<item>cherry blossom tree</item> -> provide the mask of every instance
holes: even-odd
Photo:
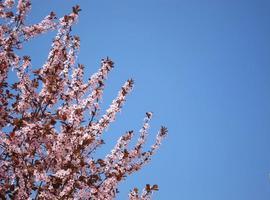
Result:
[[[119,138],[114,148],[103,158],[97,159],[93,157],[94,152],[104,144],[102,136],[111,123],[115,120],[134,84],[132,79],[128,80],[121,88],[118,94],[104,114],[102,114],[99,106],[108,74],[114,68],[114,63],[108,58],[102,59],[100,69],[86,81],[84,81],[84,66],[75,62],[80,46],[80,38],[72,34],[71,29],[78,19],[78,15],[81,10],[79,6],[74,6],[70,14],[58,19],[53,11],[37,24],[27,25],[25,19],[32,6],[30,0],[20,0],[16,2],[12,0],[0,1],[0,135],[0,199],[114,199],[118,192],[118,185],[128,175],[141,169],[143,165],[149,162],[152,156],[160,146],[162,139],[167,135],[167,129],[163,126],[158,132],[155,143],[145,152],[144,146],[148,133],[152,112],[147,112],[136,143],[133,147],[128,146],[134,135],[134,131],[129,131]],[[31,56],[21,56],[21,51],[24,43],[51,30],[56,30],[57,34],[54,39],[47,59],[42,67],[31,67]],[[150,199],[153,191],[158,190],[158,186],[147,184],[141,194],[136,187],[129,193],[129,199],[134,200]],[[17,76],[16,80],[12,82],[9,78],[10,75]]]

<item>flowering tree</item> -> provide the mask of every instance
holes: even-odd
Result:
[[[148,162],[159,146],[167,131],[166,127],[161,127],[154,144],[148,151],[142,150],[148,133],[149,123],[152,117],[152,112],[147,112],[137,143],[132,147],[127,147],[133,136],[133,131],[129,131],[119,138],[116,145],[105,158],[93,159],[93,152],[103,144],[102,135],[109,126],[115,119],[133,86],[133,80],[128,80],[122,87],[117,96],[103,115],[99,115],[100,111],[99,103],[103,93],[105,80],[113,67],[113,62],[108,58],[102,60],[100,70],[90,77],[87,82],[83,81],[84,66],[75,62],[80,45],[79,37],[71,34],[71,27],[76,21],[80,10],[79,6],[75,6],[70,14],[63,17],[58,20],[53,11],[39,23],[32,25],[26,25],[25,18],[31,7],[31,0],[20,0],[15,4],[14,0],[0,1],[0,15],[1,19],[0,34],[0,165],[0,199],[112,199],[116,197],[118,184],[128,175],[138,170]],[[43,66],[35,68],[31,67],[31,58],[27,56],[19,56],[23,43],[50,30],[58,30],[47,59]],[[131,190],[129,196],[130,200],[150,199],[152,192],[159,189],[157,185],[150,186],[148,183],[140,195],[137,188]],[[7,79],[10,74],[16,74],[17,78],[15,82]]]

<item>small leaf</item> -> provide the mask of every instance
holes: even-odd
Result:
[[[14,131],[10,133],[10,138],[13,139],[14,139],[15,135],[15,132]]]
[[[151,189],[152,190],[158,191],[159,190],[158,185],[157,186],[156,184],[152,186]]]
[[[150,184],[146,184],[146,187],[145,188],[147,192],[150,192],[151,191],[151,187]]]

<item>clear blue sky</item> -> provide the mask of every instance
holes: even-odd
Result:
[[[155,115],[152,123],[151,136],[148,141],[150,146],[160,125],[166,125],[169,129],[169,136],[163,144],[159,152],[153,157],[152,162],[141,171],[131,176],[121,185],[118,199],[127,199],[128,190],[136,186],[142,188],[146,183],[159,184],[160,190],[154,197],[159,200],[268,200],[270,196],[270,29],[270,1],[266,0],[120,0],[113,1],[109,0],[88,1],[78,0],[44,1],[33,1],[33,12],[29,17],[31,22],[36,22],[53,10],[60,16],[70,11],[72,5],[80,4],[82,9],[79,21],[73,31],[81,37],[81,50],[78,61],[86,65],[86,75],[89,76],[98,69],[100,58],[108,56],[114,60],[116,66],[108,81],[103,103],[105,109],[126,79],[133,77],[136,83],[134,90],[117,120],[106,134],[107,149],[98,153],[102,155],[111,148],[121,134],[130,129],[139,130],[146,110],[153,111]],[[25,47],[25,53],[31,55],[34,64],[41,64],[45,61],[54,33],[50,33],[35,40]]]

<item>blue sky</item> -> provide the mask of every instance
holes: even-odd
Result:
[[[127,130],[139,131],[145,111],[154,111],[154,116],[148,146],[152,143],[160,124],[169,128],[169,135],[158,153],[153,157],[152,162],[139,172],[129,177],[121,184],[118,199],[127,199],[128,190],[136,186],[141,188],[147,183],[159,185],[160,191],[154,195],[154,199],[163,200],[268,200],[270,196],[270,81],[270,2],[266,0],[140,0],[133,1],[123,0],[110,1],[106,0],[92,1],[74,0],[65,0],[61,1],[33,1],[33,9],[28,21],[36,22],[53,10],[60,16],[70,11],[73,5],[79,4],[82,9],[79,21],[72,31],[81,37],[81,49],[78,61],[86,66],[86,78],[98,69],[100,59],[109,55],[115,62],[115,69],[109,76],[102,106],[106,108],[115,96],[125,80],[132,77],[135,81],[135,87],[117,120],[106,134],[105,139],[107,147],[97,154],[104,155],[115,143],[118,137]],[[24,53],[30,55],[34,64],[40,65],[45,61],[54,33],[53,32],[38,38],[25,46]]]

